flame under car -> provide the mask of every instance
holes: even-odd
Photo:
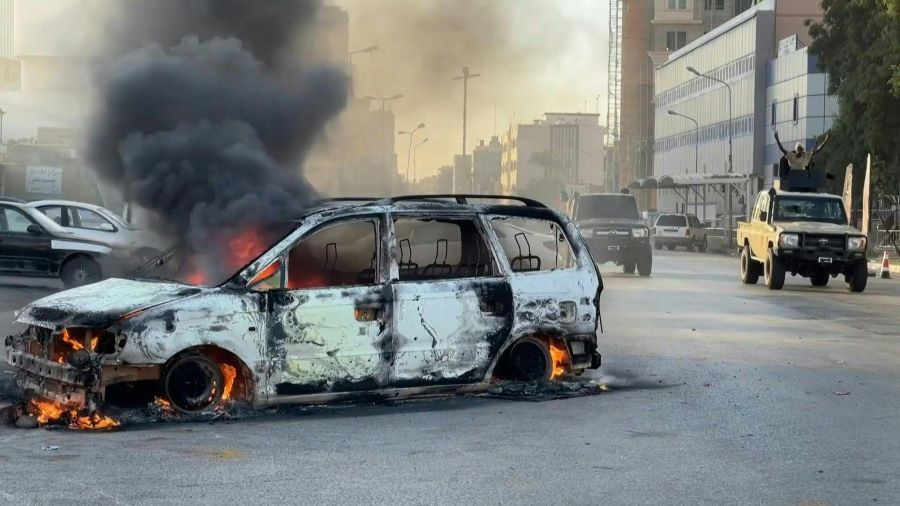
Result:
[[[222,281],[187,271],[179,282],[156,279],[112,279],[45,297],[17,311],[17,321],[28,326],[24,332],[7,338],[7,359],[16,369],[19,386],[66,409],[95,410],[105,405],[159,400],[182,412],[211,411],[229,400],[241,400],[258,407],[286,403],[320,403],[343,399],[386,398],[482,391],[495,379],[540,380],[598,367],[597,334],[602,279],[577,229],[564,215],[524,198],[522,206],[509,203],[469,204],[463,195],[447,201],[433,197],[354,202],[325,201],[315,206],[273,245],[247,249],[234,245],[248,261]]]

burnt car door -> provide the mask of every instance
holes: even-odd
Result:
[[[384,257],[382,244],[384,221],[380,216],[367,216],[323,224],[307,233],[285,252],[272,268],[280,271],[283,279],[270,281],[270,288],[265,295],[270,316],[267,332],[267,348],[271,365],[269,388],[278,396],[282,396],[376,389],[387,385],[392,354],[388,323],[391,310],[390,289],[384,281],[384,270],[379,264]]]
[[[554,219],[536,217],[494,216],[488,220],[506,257],[506,268],[510,270],[510,282],[515,298],[515,322],[513,330],[514,338],[529,335],[557,336],[578,334],[593,335],[597,324],[597,308],[594,303],[599,295],[598,287],[602,288],[596,269],[584,243],[578,237],[574,226],[567,224],[565,229]],[[585,355],[588,349],[571,350],[574,355]]]
[[[10,206],[0,206],[0,271],[9,274],[38,275],[49,275],[53,252],[51,236],[23,212]]]
[[[499,268],[484,236],[484,224],[474,215],[459,215],[439,217],[433,215],[397,214],[391,219],[396,279],[392,283],[394,309],[392,322],[395,359],[391,377],[392,386],[400,387],[471,383],[483,381],[493,359],[508,337],[512,324],[512,293],[507,279],[499,274]]]

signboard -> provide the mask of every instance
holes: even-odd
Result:
[[[25,188],[28,193],[35,193],[49,195],[62,195],[62,185],[63,171],[61,167],[38,166],[26,166],[26,181]]]
[[[798,44],[798,37],[797,33],[792,35],[779,41],[778,44],[778,50],[777,54],[779,58],[780,57],[793,52],[797,50]]]

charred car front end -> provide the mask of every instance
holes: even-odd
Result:
[[[526,198],[522,204],[468,204],[465,196],[411,197],[353,203],[328,201],[311,210],[288,234],[225,282],[210,287],[156,279],[113,279],[48,296],[19,310],[17,320],[26,330],[6,338],[7,359],[17,370],[17,383],[28,392],[72,409],[95,409],[104,404],[161,398],[179,411],[208,411],[232,399],[260,406],[287,403],[315,403],[364,397],[389,398],[484,390],[494,379],[541,380],[600,366],[597,337],[602,280],[576,227],[564,216]]]

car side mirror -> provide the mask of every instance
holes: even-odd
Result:
[[[32,224],[27,227],[26,231],[31,234],[36,235],[43,235],[44,231],[41,227],[35,224]]]

